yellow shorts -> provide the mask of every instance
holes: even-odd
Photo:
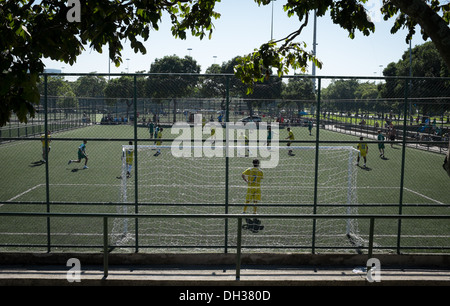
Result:
[[[367,153],[366,151],[361,152],[360,150],[360,155],[361,157],[365,157]]]
[[[248,188],[246,198],[246,203],[254,202],[256,201],[260,201],[261,199],[261,192],[260,188]]]

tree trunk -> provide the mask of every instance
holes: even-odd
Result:
[[[177,107],[177,99],[174,99],[173,102],[174,102],[173,105],[173,121],[174,125],[176,123]]]
[[[404,13],[416,21],[421,27],[424,32],[430,37],[446,64],[450,68],[450,29],[447,23],[435,12],[431,9],[425,1],[421,0],[390,0],[395,5]]]

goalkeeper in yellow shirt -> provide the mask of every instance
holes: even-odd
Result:
[[[135,148],[131,147],[127,149],[126,149],[123,154],[122,157],[122,161],[125,157],[126,169],[126,177],[129,178],[131,177],[131,172],[133,164],[134,156],[134,149]],[[129,145],[131,146],[133,145],[133,141],[129,141]],[[122,176],[118,176],[117,179],[122,179]]]
[[[364,168],[366,168],[367,156],[366,158],[368,151],[368,147],[367,143],[363,142],[363,137],[360,137],[360,141],[357,146],[357,148],[359,151],[359,153],[357,159],[357,166],[359,166],[360,157],[362,157],[364,160]]]
[[[253,159],[253,166],[245,170],[242,174],[242,179],[246,182],[248,186],[247,191],[243,213],[246,213],[248,208],[248,204],[253,203],[253,213],[256,214],[257,208],[256,204],[261,200],[261,181],[263,178],[263,171],[259,168],[260,162],[258,159]],[[247,224],[243,225],[243,229],[248,229],[255,233],[259,230],[261,230],[265,227],[260,225],[261,221],[255,218],[251,219],[246,217]]]
[[[44,163],[45,163],[48,157],[48,153],[50,152],[51,146],[50,148],[51,138],[51,131],[47,131],[47,142],[46,144],[45,138],[45,134],[41,135],[42,149],[42,158],[41,162]]]
[[[133,164],[134,154],[134,148],[130,148],[125,150],[125,154],[126,164],[127,173],[126,174],[127,178],[130,178]],[[132,146],[133,144],[132,140],[131,142],[130,140],[129,145]]]

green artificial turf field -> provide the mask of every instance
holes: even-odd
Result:
[[[122,166],[122,146],[128,142],[113,139],[134,139],[134,126],[110,125],[94,125],[53,134],[48,166],[48,194],[46,186],[46,165],[40,162],[42,155],[40,139],[16,141],[0,145],[2,182],[0,211],[87,213],[122,213],[127,206],[127,213],[241,213],[247,189],[241,177],[242,171],[251,166],[251,157],[229,158],[228,186],[225,171],[225,158],[175,158],[169,149],[163,149],[161,155],[153,157],[154,150],[138,151],[138,184],[136,190],[134,169],[124,189],[120,178]],[[405,154],[404,189],[400,189],[401,179],[402,147],[386,145],[385,159],[380,159],[376,143],[369,143],[367,168],[351,167],[357,173],[352,194],[354,204],[362,204],[352,213],[371,214],[398,214],[401,196],[401,214],[448,214],[447,204],[449,197],[448,178],[442,169],[443,155],[407,148]],[[46,218],[32,217],[0,217],[0,245],[12,249],[34,246],[47,247],[49,229],[52,249],[97,248],[102,244],[102,223],[100,218],[51,218],[49,227]],[[277,168],[264,169],[261,204],[258,208],[259,214],[272,213],[286,214],[299,213],[313,213],[315,150],[294,150],[295,156],[288,156],[286,150],[280,150]],[[216,219],[195,219],[161,218],[157,219],[140,219],[137,225],[139,233],[139,245],[145,249],[173,247],[181,249],[223,249],[224,244],[236,245],[236,220],[230,220],[225,239],[225,221]],[[300,220],[262,219],[265,229],[257,233],[244,231],[243,245],[255,249],[276,249],[303,250],[311,247],[313,220]],[[315,212],[345,214],[348,192],[348,157],[340,161],[321,149],[319,157],[317,204],[337,204],[336,207],[318,206]],[[402,220],[401,229],[401,246],[448,247],[449,228],[447,220],[413,220]],[[347,220],[317,221],[316,244],[320,247],[352,247],[345,237]],[[390,249],[397,244],[398,220],[377,220],[375,227],[375,247]],[[126,232],[132,239],[118,241],[127,246],[134,246],[136,224],[134,219],[110,221],[110,232],[120,235]],[[87,148],[89,169],[83,169],[83,163],[68,164],[69,159],[77,159],[77,149],[83,138],[88,138]],[[320,141],[358,141],[357,137],[320,129]],[[313,142],[294,144],[300,146],[315,146],[315,134],[310,136],[306,127],[293,127],[295,139]],[[352,221],[356,235],[361,237],[364,245],[368,234],[368,220]],[[149,139],[149,134],[146,128],[138,127],[137,139]],[[108,205],[122,201],[125,189],[129,205]],[[168,129],[164,129],[163,138],[175,138]],[[287,138],[287,131],[280,129],[279,140]],[[141,141],[138,145],[152,145],[154,141]],[[225,207],[227,189],[229,206]],[[137,192],[139,205],[134,205]],[[356,147],[356,143],[344,145]]]

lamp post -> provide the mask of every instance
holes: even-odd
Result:
[[[274,6],[274,2],[277,0],[272,0],[272,6],[271,21],[271,40],[273,40],[273,18]]]
[[[409,76],[412,77],[412,45],[411,47],[412,41],[412,36],[411,39],[409,41]],[[412,103],[410,100],[409,105],[409,111],[411,120],[410,121],[410,125],[412,125]],[[409,89],[410,93],[411,92],[412,86],[412,80],[410,79],[408,83]],[[443,123],[443,120],[442,121]]]
[[[313,55],[315,58],[316,54],[316,44],[317,46],[316,39],[316,35],[317,21],[316,10],[314,10],[314,16],[313,35]],[[312,74],[315,78],[316,74],[316,66],[314,62],[312,64]],[[313,78],[313,87],[314,93],[316,90],[316,80],[317,79]]]

